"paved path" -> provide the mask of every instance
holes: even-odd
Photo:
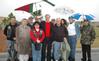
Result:
[[[96,49],[92,49],[92,61],[99,61],[99,49],[98,49],[94,48]],[[81,49],[77,49],[76,57],[76,61],[81,61]],[[7,53],[0,53],[0,61],[6,61],[7,59]]]

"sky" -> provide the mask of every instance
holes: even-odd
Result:
[[[53,7],[50,5],[44,2],[41,2],[40,1],[42,0],[0,0],[0,16],[7,17],[7,16],[10,12],[14,12],[12,13],[16,16],[17,20],[21,20],[23,18],[29,18],[27,17],[31,16],[31,14],[23,11],[17,11],[13,10],[15,9],[22,6],[32,3],[37,2],[39,2],[41,3],[39,3],[37,5],[37,9],[42,9],[42,15],[49,14],[50,14],[52,18],[61,17],[62,18],[63,17],[64,18],[70,16],[68,15],[63,15],[55,12],[54,9],[58,7],[69,7],[69,8],[74,10],[76,12],[74,13],[88,14],[93,14],[95,16],[95,20],[93,21],[99,21],[99,11],[98,13],[99,9],[99,4],[98,0],[48,0],[56,5],[54,6],[56,7]],[[34,10],[35,12],[35,8],[34,6]],[[42,7],[39,6],[40,4],[41,6]]]

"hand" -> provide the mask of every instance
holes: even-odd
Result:
[[[64,42],[67,43],[67,40],[64,36]]]
[[[91,43],[92,45],[94,41],[91,41]]]
[[[16,40],[15,36],[13,39]]]
[[[37,39],[37,43],[40,43],[40,41],[41,40]]]
[[[83,24],[81,24],[80,27],[83,27]]]

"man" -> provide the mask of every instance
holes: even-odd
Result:
[[[81,38],[80,42],[82,47],[82,61],[93,61],[91,59],[91,46],[93,43],[95,39],[95,32],[94,28],[93,28],[88,20],[84,19],[84,21],[81,25]],[[87,59],[88,59],[89,60],[87,60]]]
[[[28,24],[27,24],[31,29],[33,25],[33,17],[29,17],[28,20]]]
[[[10,24],[7,25],[4,30],[4,34],[6,35],[8,42],[8,52],[9,54],[8,61],[11,59],[10,48],[11,46],[12,48],[12,44],[14,48],[15,41],[16,39],[15,34],[17,25],[16,22],[16,18],[14,17],[12,17],[10,21]]]
[[[62,51],[61,53],[62,49],[61,46],[62,48],[62,43],[64,42],[64,38],[66,38],[66,34],[64,29],[65,29],[61,24],[61,19],[59,18],[56,19],[56,24],[53,30],[53,37],[54,35],[53,39],[54,37],[53,47],[54,57],[55,61],[61,61],[60,58],[61,60],[61,55]]]
[[[52,30],[51,32],[52,29],[50,19],[50,15],[48,14],[45,15],[46,21],[42,21],[41,24],[41,28],[44,30],[45,34],[45,39],[43,43],[42,52],[42,61],[45,61],[46,53],[46,48],[47,50],[47,61],[51,61],[51,42],[52,44],[51,38],[51,34]]]
[[[36,16],[35,18],[35,22],[40,22],[40,24],[42,20],[40,19],[43,17],[39,16]]]
[[[32,30],[34,19],[31,15],[28,19],[28,24],[27,24]],[[29,56],[29,60],[27,61],[32,61],[32,47],[29,48],[31,48],[31,52]],[[31,43],[31,45],[32,45],[32,44]]]
[[[17,49],[19,56],[19,61],[28,61],[30,52],[30,45],[31,44],[30,40],[31,42],[30,37],[30,28],[31,27],[27,26],[27,19],[22,19],[21,25],[16,28],[16,41]]]
[[[75,23],[75,19],[74,21],[73,17],[69,17],[69,22],[70,22],[67,28],[68,32],[68,36],[69,36],[68,42],[70,46],[71,51],[70,52],[69,61],[75,61],[75,57],[76,49],[77,37],[76,28]]]

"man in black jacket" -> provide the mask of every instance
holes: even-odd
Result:
[[[61,56],[61,48],[63,41],[64,43],[64,38],[66,38],[66,34],[67,34],[64,29],[66,29],[61,25],[61,21],[60,18],[57,18],[56,20],[56,24],[53,30],[53,33],[52,33],[54,37],[53,47],[54,51],[53,50],[54,54],[54,57],[55,61],[62,61],[60,60]]]
[[[4,34],[6,35],[8,42],[8,51],[9,55],[8,60],[9,61],[11,57],[10,53],[10,49],[12,45],[14,45],[16,39],[15,34],[17,25],[16,22],[16,18],[14,17],[12,17],[10,21],[10,24],[6,25],[6,26],[4,30]]]

